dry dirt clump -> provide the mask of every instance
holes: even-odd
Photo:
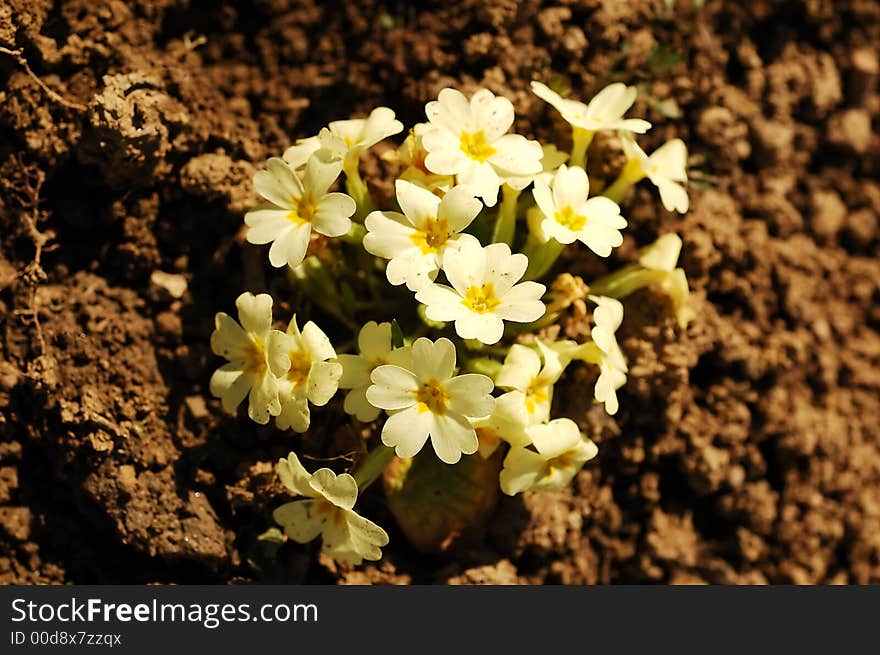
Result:
[[[75,582],[610,583],[880,583],[880,266],[879,5],[859,0],[796,2],[657,2],[455,2],[418,9],[405,3],[260,2],[15,0],[0,7],[0,569],[0,582]],[[558,413],[574,417],[601,449],[568,492],[503,499],[482,542],[444,558],[419,556],[394,529],[380,494],[367,494],[367,510],[392,532],[384,561],[352,570],[320,559],[312,548],[260,540],[281,497],[272,464],[292,447],[291,435],[223,415],[206,387],[215,363],[207,346],[214,312],[229,309],[240,290],[267,290],[263,259],[240,238],[243,211],[256,202],[249,179],[267,157],[330,121],[388,104],[409,124],[422,119],[422,106],[444,86],[486,87],[515,101],[522,131],[543,134],[564,127],[528,89],[530,79],[550,81],[584,99],[612,80],[641,85],[636,111],[654,123],[647,147],[678,135],[690,146],[692,210],[683,217],[666,213],[650,188],[637,188],[624,204],[627,238],[608,266],[632,260],[637,247],[670,230],[683,236],[682,258],[699,314],[685,333],[677,328],[666,298],[649,288],[627,299],[621,340],[631,371],[614,419],[589,403],[590,372],[574,368],[557,394]],[[355,447],[339,419],[327,418],[304,436],[303,452],[320,458],[328,441]],[[569,257],[564,269],[587,280],[604,272],[607,263]],[[574,304],[563,332],[575,338],[590,328]],[[367,181],[381,182],[376,158],[369,163]],[[597,139],[592,147],[614,152],[614,140]]]

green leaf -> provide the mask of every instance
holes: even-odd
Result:
[[[404,335],[400,326],[396,319],[392,319],[391,326],[391,337],[392,347],[396,348],[405,346]]]
[[[488,519],[496,504],[499,493],[498,478],[504,451],[500,447],[490,458],[484,459],[478,455],[466,456],[455,465],[448,465],[439,460],[431,448],[427,447],[412,459],[394,458],[383,473],[383,485],[389,507],[403,533],[416,548],[425,553],[445,553],[463,544],[473,543],[482,538]]]

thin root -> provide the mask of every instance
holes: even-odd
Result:
[[[87,107],[81,104],[67,100],[52,89],[35,74],[24,57],[22,49],[13,50],[0,46],[0,53],[6,54],[12,57],[23,67],[25,71],[46,93],[53,100],[69,108],[81,111],[85,111]]]

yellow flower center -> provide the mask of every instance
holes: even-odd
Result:
[[[462,132],[460,138],[460,148],[468,157],[481,163],[485,162],[497,150],[487,143],[485,134],[483,130],[472,133]]]
[[[419,230],[412,234],[411,239],[414,244],[420,248],[423,254],[435,253],[445,245],[450,235],[449,233],[448,222],[445,218],[438,217],[438,218],[427,217]]]
[[[309,353],[304,351],[292,350],[289,354],[291,365],[286,377],[297,387],[307,382],[311,369],[311,357]]]
[[[544,477],[549,477],[559,470],[570,468],[574,463],[574,459],[577,454],[575,450],[570,450],[561,454],[546,461],[543,466],[541,472]]]
[[[464,298],[461,303],[475,313],[482,314],[488,313],[494,311],[501,303],[500,299],[495,295],[492,283],[487,283],[480,286],[471,286],[467,291]]]
[[[585,225],[587,221],[587,217],[575,213],[571,206],[567,205],[562,209],[556,212],[554,217],[556,222],[572,231],[580,231]]]
[[[311,194],[306,194],[298,199],[293,199],[293,208],[288,212],[287,219],[299,226],[305,225],[313,220],[316,210],[316,203]]]
[[[537,376],[532,378],[529,385],[525,391],[525,400],[527,409],[530,414],[534,414],[538,405],[546,402],[549,398],[548,387],[549,389],[549,381],[545,378],[541,376]]]
[[[418,404],[418,411],[421,413],[429,411],[437,415],[443,415],[446,410],[446,405],[450,397],[439,381],[433,378],[422,384],[415,392],[415,396]]]
[[[244,371],[249,374],[254,376],[261,377],[266,371],[268,367],[267,365],[265,345],[262,340],[253,335],[250,335],[250,341],[243,349],[245,362]]]

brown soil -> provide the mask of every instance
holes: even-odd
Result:
[[[693,3],[629,0],[438,2],[419,12],[403,2],[318,3],[258,0],[221,6],[196,0],[9,0],[0,7],[0,303],[0,582],[291,582],[606,583],[610,582],[813,583],[880,583],[880,262],[880,161],[878,71],[880,3],[870,0]],[[628,299],[622,339],[632,372],[614,420],[586,401],[587,370],[574,370],[558,396],[557,415],[571,415],[592,432],[601,452],[566,492],[503,499],[482,542],[446,558],[420,556],[394,527],[379,493],[364,498],[366,513],[391,529],[392,544],[379,564],[344,571],[315,557],[315,548],[257,542],[280,498],[271,465],[297,438],[223,415],[206,387],[216,361],[207,346],[214,311],[230,309],[240,290],[286,292],[265,267],[264,254],[241,239],[242,212],[256,201],[249,178],[266,157],[326,123],[385,103],[411,125],[440,88],[484,85],[515,100],[524,132],[549,133],[551,113],[526,90],[530,79],[558,79],[584,98],[613,79],[644,85],[635,113],[654,123],[647,146],[680,135],[692,151],[692,211],[682,218],[664,212],[651,188],[640,188],[624,207],[632,228],[611,265],[632,259],[636,247],[671,229],[684,238],[683,261],[699,311],[686,333],[677,330],[665,298],[649,290]],[[329,438],[347,448],[341,416],[323,411],[304,448],[316,454]],[[606,270],[592,257],[567,262],[587,279]],[[585,327],[575,311],[564,329],[575,336]]]

